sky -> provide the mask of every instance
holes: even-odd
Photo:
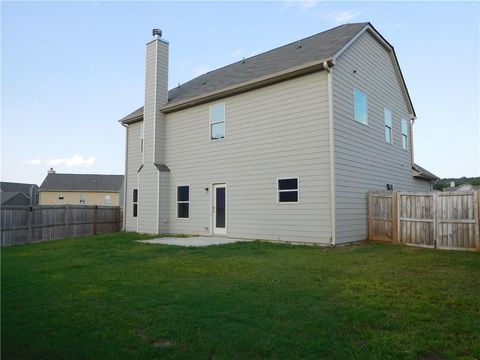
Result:
[[[1,180],[41,184],[51,166],[59,173],[88,173],[123,174],[125,162],[125,129],[118,123],[119,119],[144,104],[145,43],[150,40],[152,28],[162,28],[164,38],[170,42],[169,86],[174,87],[208,71],[345,23],[369,21],[394,47],[417,114],[413,132],[415,162],[441,177],[480,176],[480,2],[330,2],[309,0],[274,2],[98,2],[1,2]]]

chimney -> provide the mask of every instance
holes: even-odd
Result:
[[[56,171],[52,168],[50,168],[47,173],[50,174],[56,174]]]
[[[144,163],[164,163],[164,144],[165,120],[164,115],[158,109],[168,102],[168,67],[169,43],[162,38],[162,31],[159,29],[153,29],[152,34],[154,38],[146,44],[146,68],[145,91],[144,118]]]

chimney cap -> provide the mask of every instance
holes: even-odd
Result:
[[[156,28],[152,30],[152,34],[155,39],[159,39],[162,35],[162,30],[157,28]]]

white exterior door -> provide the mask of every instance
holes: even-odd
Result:
[[[213,204],[212,208],[213,228],[213,235],[226,235],[226,184],[213,184]]]

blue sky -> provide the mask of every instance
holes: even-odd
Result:
[[[415,161],[441,177],[480,176],[480,141],[479,84],[480,4],[476,2],[324,2],[310,1],[255,2],[1,2],[1,180],[41,183],[51,165],[59,172],[123,174],[125,134],[117,120],[143,104],[145,42],[151,39],[151,28],[161,27],[165,38],[170,42],[170,60],[169,83],[173,87],[207,71],[347,22],[370,21],[395,48],[418,118],[414,126]]]

